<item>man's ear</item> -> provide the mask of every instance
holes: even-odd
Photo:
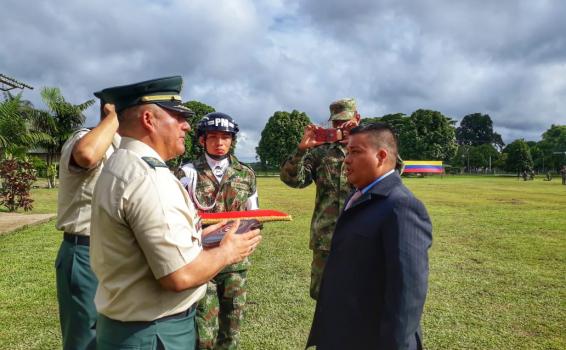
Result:
[[[198,139],[199,144],[203,147],[205,147],[205,141],[204,136],[200,136]]]
[[[157,118],[154,112],[147,108],[142,110],[142,114],[140,117],[142,126],[147,130],[150,131],[155,131],[155,130],[157,126]]]
[[[381,148],[377,151],[376,155],[376,159],[377,157],[380,167],[388,159],[389,155],[386,149],[382,148]]]

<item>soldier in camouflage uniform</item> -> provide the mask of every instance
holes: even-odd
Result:
[[[334,128],[340,128],[345,131],[343,140],[338,142],[323,144],[315,139],[315,129],[320,127],[313,125],[307,126],[303,137],[296,150],[282,165],[280,175],[281,180],[290,187],[303,188],[314,182],[316,186],[315,206],[311,222],[309,247],[313,252],[313,259],[311,265],[311,273],[310,296],[316,300],[319,292],[320,282],[326,261],[330,250],[332,237],[337,219],[343,209],[345,200],[352,190],[351,186],[347,181],[344,163],[347,139],[347,130],[359,124],[360,117],[356,109],[355,99],[341,99],[330,104],[330,120]]]
[[[230,154],[230,148],[238,131],[238,126],[229,115],[215,112],[207,114],[197,126],[197,138],[205,149],[205,154],[193,162],[183,166],[181,181],[188,191],[191,198],[200,211],[209,212],[220,212],[258,209],[255,172],[238,161],[236,157]],[[199,303],[196,320],[199,334],[198,349],[237,349],[240,337],[240,327],[243,317],[243,311],[246,298],[246,276],[250,261],[246,258],[243,262],[228,266],[208,283],[206,295]]]

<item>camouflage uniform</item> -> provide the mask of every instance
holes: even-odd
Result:
[[[226,267],[208,283],[205,297],[199,301],[196,317],[199,335],[199,349],[237,349],[240,337],[240,325],[243,318],[243,311],[246,299],[246,274],[250,263],[247,257],[244,261]],[[196,198],[202,205],[209,206],[216,202],[210,212],[219,212],[245,210],[248,198],[256,192],[256,179],[253,170],[239,162],[236,157],[230,155],[230,164],[227,168],[220,184],[208,164],[206,158],[203,156],[192,163],[197,173]]]
[[[343,209],[344,203],[352,188],[346,178],[344,160],[346,151],[344,145],[337,143],[319,145],[307,151],[296,150],[282,165],[280,175],[281,180],[290,187],[299,188],[304,188],[314,181],[316,185],[316,193],[315,206],[311,222],[311,228],[309,248],[313,251],[313,260],[311,266],[311,277],[310,294],[313,299],[317,298],[322,275],[331,246],[331,241],[337,219]]]

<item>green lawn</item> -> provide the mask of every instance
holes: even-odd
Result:
[[[33,207],[32,211],[25,211],[21,208],[17,210],[17,213],[28,214],[45,214],[52,213],[56,212],[57,200],[57,189],[48,189],[43,186],[39,188],[35,188],[31,190],[31,196],[33,200]],[[0,212],[9,212],[5,207],[1,206],[0,208]]]
[[[425,343],[428,349],[566,349],[566,198],[566,188],[559,181],[545,182],[540,180],[525,182],[510,178],[464,177],[434,177],[422,179],[405,179],[406,183],[427,206],[434,224],[434,242],[431,250],[430,285],[423,323]],[[242,349],[304,349],[314,306],[308,295],[310,252],[308,248],[308,230],[313,203],[314,187],[302,190],[288,189],[276,178],[259,178],[260,203],[262,207],[285,210],[294,216],[293,222],[268,224],[263,231],[264,241],[254,256],[249,276],[249,300],[243,332]],[[52,349],[60,346],[53,265],[60,238],[52,222],[0,237],[0,349]],[[55,190],[36,190],[36,212],[54,211]]]

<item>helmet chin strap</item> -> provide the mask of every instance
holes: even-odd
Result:
[[[210,153],[205,149],[205,153],[211,158],[218,161],[225,159],[229,157],[229,152],[224,155],[220,156],[218,155],[214,155]]]

